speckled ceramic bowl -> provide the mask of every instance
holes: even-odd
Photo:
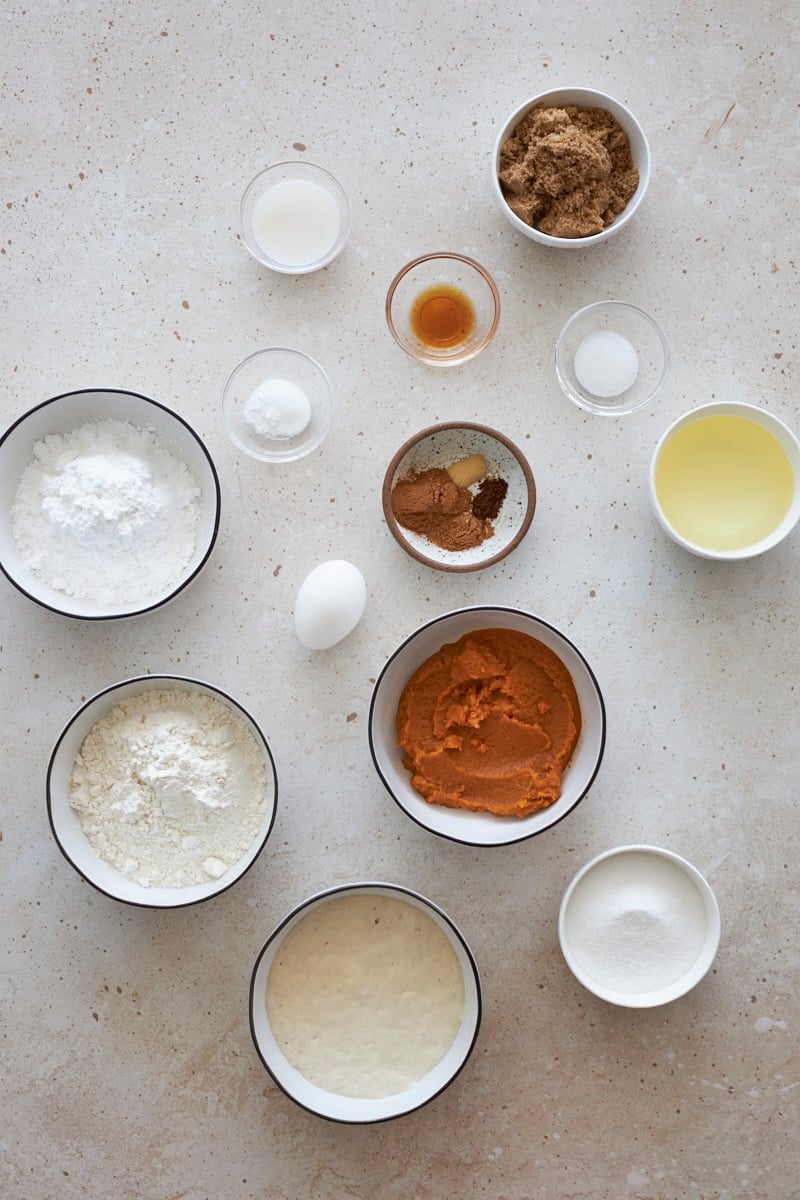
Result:
[[[542,245],[562,249],[586,249],[617,235],[628,223],[642,202],[650,180],[651,160],[649,145],[643,130],[631,111],[617,100],[605,93],[591,88],[559,88],[540,93],[519,106],[504,123],[496,138],[492,160],[492,189],[500,211],[517,232]],[[628,137],[633,161],[639,173],[639,184],[625,208],[607,228],[593,235],[575,238],[556,237],[545,233],[527,224],[511,210],[504,196],[498,176],[501,147],[512,134],[521,120],[534,106],[561,107],[566,105],[575,105],[580,108],[599,108],[611,113]]]
[[[250,1026],[255,1047],[264,1066],[284,1093],[302,1107],[319,1116],[342,1123],[363,1124],[386,1121],[415,1111],[432,1100],[451,1084],[466,1062],[477,1039],[481,1018],[481,991],[477,967],[465,938],[450,918],[434,902],[407,888],[383,882],[355,882],[321,892],[308,898],[289,913],[271,934],[258,956],[252,974],[250,990]],[[287,935],[309,912],[338,898],[358,894],[379,895],[404,902],[426,914],[442,931],[452,947],[461,969],[464,988],[464,1001],[462,1019],[454,1040],[444,1057],[415,1084],[401,1092],[378,1098],[343,1096],[326,1090],[305,1078],[288,1060],[277,1042],[269,1021],[266,999],[270,969]],[[412,995],[407,1002],[415,1003]]]
[[[583,655],[564,633],[535,615],[506,607],[486,605],[451,611],[424,624],[401,643],[383,667],[373,690],[368,727],[370,749],[376,770],[394,801],[414,822],[443,838],[475,846],[497,846],[523,841],[552,827],[571,813],[589,791],[603,759],[606,733],[605,707],[597,680]],[[489,813],[454,809],[427,802],[412,785],[410,771],[404,766],[397,742],[396,716],[403,689],[416,670],[445,644],[453,643],[469,632],[493,628],[516,630],[541,642],[559,657],[573,679],[582,716],[582,728],[570,761],[562,775],[561,797],[552,805],[526,817],[499,817]]]
[[[529,529],[535,512],[536,490],[532,470],[518,447],[506,436],[486,426],[464,422],[452,422],[428,427],[407,440],[394,455],[385,474],[382,492],[383,511],[388,528],[399,545],[413,558],[427,566],[450,572],[476,571],[499,562],[518,546]],[[509,487],[498,515],[492,520],[493,534],[477,546],[462,550],[444,550],[428,538],[401,525],[393,511],[392,494],[398,481],[432,468],[445,468],[474,454],[481,454],[486,461],[490,476],[504,479]]]
[[[199,436],[182,417],[155,401],[136,393],[111,389],[92,389],[66,393],[45,401],[19,417],[0,438],[0,567],[10,582],[29,598],[54,612],[87,621],[117,619],[140,615],[161,607],[179,595],[206,565],[216,540],[220,519],[220,488],[216,469],[209,453]],[[108,604],[91,597],[76,597],[50,586],[27,566],[13,534],[12,506],[22,476],[32,459],[34,444],[53,434],[67,435],[89,421],[112,418],[154,431],[176,458],[186,464],[200,489],[200,521],[193,555],[171,586],[146,600]]]
[[[274,823],[277,803],[277,777],[271,751],[263,733],[250,714],[226,693],[211,685],[194,679],[168,675],[152,675],[128,679],[108,687],[85,702],[72,717],[58,738],[49,762],[46,783],[48,812],[51,828],[59,848],[73,868],[96,889],[105,895],[131,905],[159,909],[183,907],[210,899],[232,887],[255,862],[265,845]],[[134,881],[99,856],[84,832],[78,814],[70,805],[71,780],[75,759],[91,729],[119,703],[145,692],[174,689],[203,694],[220,701],[251,731],[262,753],[266,777],[266,805],[258,833],[246,853],[219,878],[183,887],[146,887]]]

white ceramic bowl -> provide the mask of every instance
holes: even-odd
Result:
[[[282,347],[270,347],[251,354],[235,367],[224,384],[221,403],[224,424],[231,441],[253,458],[270,463],[290,462],[302,458],[317,448],[328,434],[334,415],[335,401],[332,385],[326,373],[316,360],[299,350]],[[246,418],[245,405],[255,389],[269,379],[285,380],[299,387],[308,399],[311,411],[309,423],[301,432],[289,437],[277,437],[260,434]]]
[[[381,671],[373,690],[368,725],[370,749],[376,770],[393,799],[410,818],[430,832],[453,841],[476,846],[498,846],[523,841],[552,827],[569,814],[589,791],[602,761],[606,732],[605,706],[596,678],[582,654],[563,633],[540,618],[516,609],[487,605],[454,610],[424,624],[399,645]],[[454,809],[427,802],[412,786],[410,772],[404,767],[397,743],[396,714],[403,688],[417,669],[444,645],[453,643],[468,632],[492,628],[514,629],[538,640],[555,652],[571,674],[582,714],[582,729],[571,759],[562,775],[562,794],[554,804],[527,817],[498,817],[493,814]]]
[[[527,532],[533,519],[536,502],[536,488],[531,468],[519,448],[506,436],[486,426],[465,422],[451,422],[429,427],[412,436],[396,452],[386,470],[382,491],[382,505],[387,526],[397,542],[410,556],[427,566],[450,572],[474,571],[493,565],[505,557],[518,546]],[[447,550],[399,523],[392,509],[392,491],[399,480],[432,468],[445,468],[474,454],[482,454],[492,475],[508,482],[508,490],[497,517],[492,519],[494,533],[477,546],[462,550]]]
[[[595,857],[578,872],[565,893],[560,907],[558,931],[562,952],[571,971],[583,986],[601,999],[625,1008],[651,1008],[671,1001],[690,991],[710,969],[719,945],[721,924],[717,899],[703,875],[685,859],[669,850],[647,845],[632,845],[613,848]],[[612,936],[606,928],[613,921],[618,929]]]
[[[277,778],[273,758],[264,734],[249,713],[226,693],[207,683],[179,676],[153,675],[128,679],[115,684],[98,693],[81,706],[66,725],[55,745],[47,769],[47,800],[49,820],[56,842],[67,860],[81,876],[101,893],[130,905],[160,909],[185,907],[219,895],[235,884],[253,864],[263,849],[274,823],[277,803]],[[245,854],[219,878],[185,887],[145,887],[133,881],[102,859],[93,848],[82,828],[78,814],[69,804],[71,776],[75,759],[91,728],[120,702],[145,692],[175,689],[204,694],[222,702],[250,729],[262,751],[266,777],[266,807],[257,836]]]
[[[302,1107],[319,1116],[342,1123],[363,1124],[384,1121],[410,1113],[431,1101],[451,1083],[465,1064],[477,1039],[482,1012],[480,983],[477,967],[465,938],[450,918],[435,903],[409,889],[388,882],[358,882],[329,889],[308,898],[289,913],[272,933],[259,954],[252,974],[250,990],[250,1026],[255,1047],[264,1066],[284,1093]],[[287,1059],[277,1043],[269,1022],[266,1003],[267,984],[271,967],[284,939],[294,926],[314,908],[339,897],[367,893],[397,899],[419,909],[434,921],[444,933],[453,949],[460,965],[464,984],[464,1007],[462,1021],[454,1041],[442,1060],[420,1080],[406,1091],[376,1099],[346,1097],[323,1089],[305,1078]]]
[[[349,237],[351,218],[350,208],[346,193],[337,179],[327,170],[311,162],[303,160],[288,160],[272,164],[263,169],[250,181],[241,198],[239,209],[240,236],[247,250],[256,261],[277,273],[293,275],[309,274],[326,266],[342,251]],[[284,261],[264,248],[258,241],[254,227],[254,219],[258,220],[258,205],[264,195],[271,187],[289,183],[310,184],[326,193],[338,220],[338,232],[326,249],[303,261]],[[301,215],[304,222],[314,221],[315,213],[305,210]],[[285,221],[285,213],[278,219]]]
[[[696,555],[711,559],[733,561],[754,557],[778,545],[794,528],[800,518],[800,439],[778,418],[761,407],[739,402],[716,402],[698,407],[678,418],[661,437],[651,458],[649,474],[649,495],[655,516],[667,534],[679,545]],[[681,490],[681,505],[685,504],[690,520],[692,511],[714,512],[732,546],[723,550],[681,533],[665,512],[660,496],[660,467],[675,435],[704,420],[717,417],[734,417],[754,425],[777,442],[784,453],[788,489],[785,512],[773,525],[760,519],[751,526],[753,515],[761,512],[765,503],[764,481],[776,479],[774,464],[767,460],[762,461],[763,447],[759,444],[736,445],[721,436],[714,445],[695,450],[690,461],[682,463],[685,473]],[[729,487],[724,491],[716,492],[706,465],[711,461],[729,462]]]
[[[182,417],[155,401],[136,393],[112,389],[91,389],[67,393],[45,401],[26,412],[9,427],[0,439],[0,567],[10,582],[24,594],[45,608],[77,619],[94,620],[131,617],[157,609],[176,597],[200,572],[208,560],[217,536],[220,518],[220,488],[216,469],[208,451],[199,437]],[[201,515],[194,554],[180,576],[169,589],[147,601],[128,604],[106,605],[89,598],[77,598],[51,587],[36,576],[25,564],[13,534],[11,510],[21,477],[31,461],[34,444],[50,434],[68,434],[90,420],[111,418],[153,429],[177,458],[185,463],[200,489]]]
[[[560,386],[569,399],[583,410],[600,415],[620,416],[638,411],[652,400],[665,381],[670,365],[669,349],[662,330],[654,318],[636,305],[622,301],[606,301],[591,304],[574,313],[562,328],[555,347],[555,367]],[[638,373],[633,383],[619,394],[604,396],[591,392],[575,371],[576,354],[586,338],[609,333],[620,335],[635,349],[638,360]]]
[[[505,122],[497,137],[492,158],[492,189],[500,210],[515,230],[526,237],[543,245],[564,249],[584,249],[604,241],[620,232],[637,210],[648,187],[651,170],[650,150],[647,139],[638,121],[627,107],[604,92],[583,87],[579,88],[559,88],[540,93],[518,107]],[[602,108],[612,114],[628,137],[633,161],[639,173],[639,182],[636,190],[624,209],[608,227],[598,233],[579,238],[562,238],[543,233],[527,224],[511,210],[504,197],[498,175],[501,145],[511,136],[521,119],[535,106],[561,107],[573,104],[580,108]]]

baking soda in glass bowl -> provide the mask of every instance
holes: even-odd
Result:
[[[555,346],[555,368],[559,383],[566,396],[581,409],[598,415],[619,416],[636,412],[652,400],[662,386],[668,374],[670,362],[669,348],[662,330],[654,318],[636,305],[625,301],[605,301],[591,304],[575,312],[562,328]]]

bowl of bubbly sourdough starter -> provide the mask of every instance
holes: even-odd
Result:
[[[289,913],[268,939],[255,962],[250,989],[250,1025],[255,1047],[266,1069],[287,1096],[316,1115],[344,1123],[374,1123],[397,1117],[421,1107],[445,1089],[460,1071],[474,1046],[481,1020],[481,994],[477,967],[463,935],[440,908],[414,891],[389,883],[361,882],[323,891],[309,898]]]

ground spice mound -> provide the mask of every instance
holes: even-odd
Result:
[[[601,108],[581,109],[572,104],[562,108],[537,106],[524,116],[501,147],[498,178],[506,201],[513,212],[525,223],[552,237],[579,238],[602,232],[624,209],[638,186],[639,174],[633,162],[628,137],[612,114]]]
[[[445,468],[432,468],[421,472],[409,474],[396,483],[391,494],[392,512],[400,525],[425,537],[434,544],[445,550],[456,551],[474,548],[493,535],[494,528],[490,520],[473,515],[473,496],[469,489],[456,484]]]
[[[506,629],[485,629],[466,634],[456,642],[444,645],[414,673],[401,694],[396,720],[398,745],[415,790],[429,803],[521,818],[553,804],[561,795],[561,776],[571,757],[581,729],[581,714],[574,683],[565,665],[548,646],[524,633]]]
[[[492,520],[498,516],[508,490],[508,484],[506,480],[495,477],[487,477],[480,482],[472,503],[472,513],[476,518]]]

